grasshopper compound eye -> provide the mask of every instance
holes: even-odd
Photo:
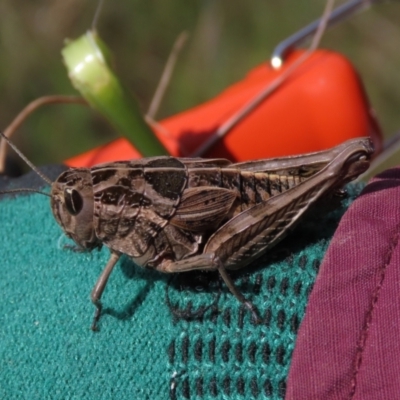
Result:
[[[98,246],[98,241],[95,233],[94,224],[94,203],[91,171],[86,169],[71,169],[62,173],[52,185],[51,194],[51,206],[53,214],[57,222],[63,229],[66,235],[73,239],[81,248],[90,249]]]
[[[83,199],[79,192],[75,189],[67,188],[64,192],[65,204],[67,211],[72,215],[78,215],[81,211],[83,207]]]

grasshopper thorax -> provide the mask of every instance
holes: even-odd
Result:
[[[56,220],[68,236],[74,240],[80,247],[87,249],[92,249],[101,245],[96,236],[93,221],[93,190],[91,174],[89,169],[79,168],[81,169],[73,169],[63,172],[52,185],[51,192],[51,206],[53,214]]]

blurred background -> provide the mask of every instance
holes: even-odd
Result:
[[[211,98],[229,85],[243,78],[249,69],[268,60],[274,48],[279,42],[320,16],[326,3],[322,0],[186,0],[121,0],[117,2],[105,1],[97,26],[100,35],[113,51],[117,72],[126,85],[136,94],[144,113],[148,107],[175,39],[184,29],[189,32],[189,39],[180,56],[167,93],[157,116],[161,119],[199,104]],[[98,1],[80,0],[1,0],[0,6],[0,129],[4,129],[24,106],[37,97],[52,94],[76,94],[69,81],[60,53],[66,38],[75,39],[90,28]],[[384,133],[388,138],[400,129],[400,51],[400,1],[388,1],[377,5],[326,31],[320,47],[336,50],[347,56],[358,69],[371,102],[376,111]],[[12,140],[38,165],[55,163],[117,138],[118,134],[99,116],[86,107],[75,105],[51,105],[41,109],[29,118]],[[335,6],[345,3],[337,0]]]

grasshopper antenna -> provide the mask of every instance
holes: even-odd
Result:
[[[18,189],[13,189],[4,191],[0,191],[0,195],[8,194],[12,193],[27,192],[32,192],[41,194],[46,196],[51,197],[51,195],[49,194],[38,190],[26,188],[22,188]]]
[[[87,105],[86,101],[83,98],[74,96],[52,95],[43,96],[32,101],[21,111],[19,113],[7,127],[3,132],[6,137],[10,139],[15,132],[23,123],[27,118],[30,115],[42,106],[50,104],[78,104]],[[6,155],[6,147],[5,143],[0,141],[0,174],[4,171],[4,167]]]
[[[11,141],[4,133],[0,131],[0,135],[8,144],[21,158],[34,172],[36,172],[38,176],[44,180],[47,184],[51,186],[53,182],[46,176],[25,156]]]

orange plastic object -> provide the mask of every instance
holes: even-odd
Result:
[[[378,152],[381,148],[382,137],[378,124],[371,111],[360,80],[355,70],[348,60],[338,53],[318,49],[278,88],[254,110],[234,127],[203,156],[208,157],[223,157],[236,161],[273,157],[317,151],[332,147],[348,139],[371,135]],[[162,129],[156,129],[156,134],[173,156],[189,156],[212,135],[219,126],[258,94],[304,53],[297,51],[291,54],[280,70],[275,70],[265,63],[255,68],[241,81],[231,86],[219,95],[206,103],[173,116],[160,122]],[[124,138],[93,150],[86,154],[69,159],[66,163],[71,166],[91,166],[98,163],[140,157],[139,153]]]

